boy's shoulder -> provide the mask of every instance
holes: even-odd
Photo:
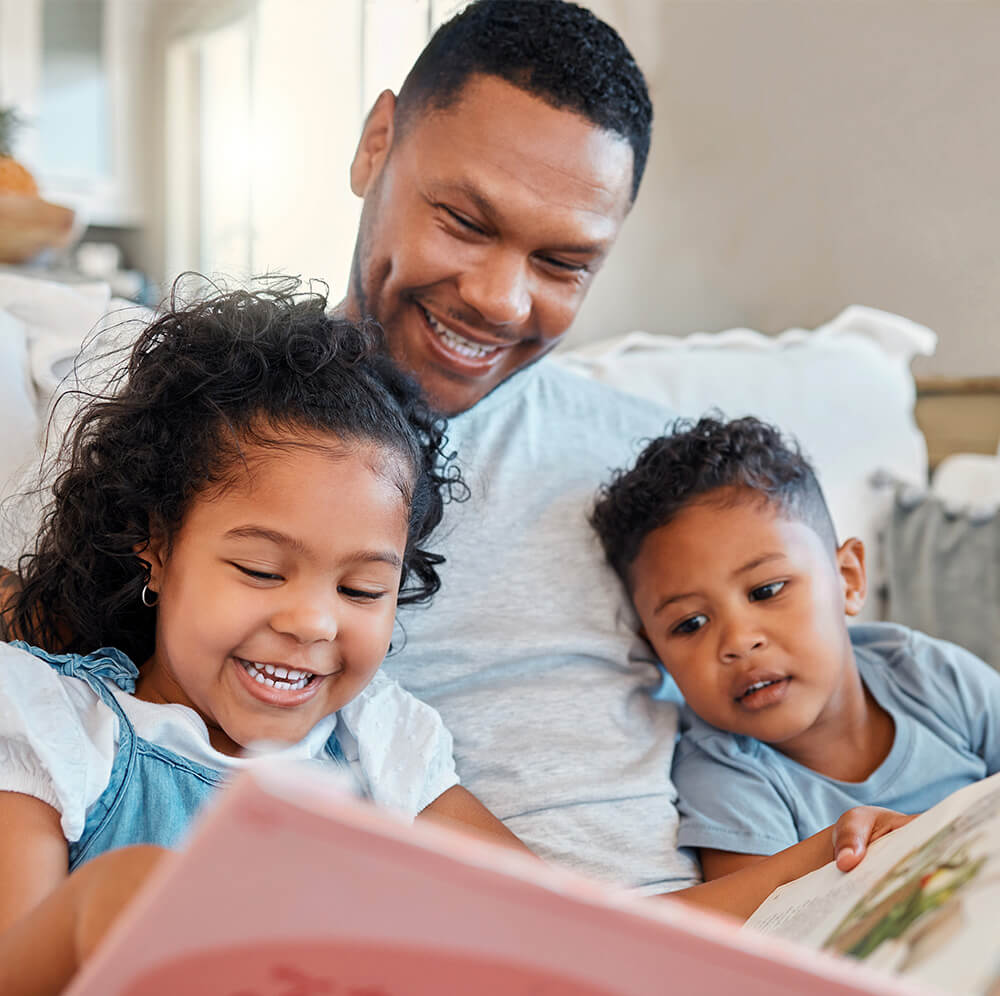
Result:
[[[972,664],[985,666],[974,654],[958,645],[896,623],[886,622],[869,622],[849,625],[849,635],[860,666],[866,661],[870,662],[878,661],[897,671],[915,671],[924,675],[929,669],[941,667],[962,667]]]
[[[721,729],[705,722],[686,705],[682,708],[681,733],[675,752],[675,764],[697,755],[715,761],[732,764],[759,763],[765,755],[774,752],[767,745],[754,738]]]

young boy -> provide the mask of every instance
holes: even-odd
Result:
[[[679,845],[699,848],[706,881],[740,869],[803,839],[837,820],[850,806],[876,805],[911,813],[926,809],[961,787],[1000,770],[1000,675],[962,648],[892,624],[846,625],[861,609],[867,591],[863,544],[853,537],[838,545],[829,512],[813,470],[797,448],[786,444],[777,430],[751,417],[727,423],[705,417],[649,444],[630,471],[617,473],[601,493],[592,518],[608,558],[629,591],[649,641],[688,704],[672,776],[680,797]]]

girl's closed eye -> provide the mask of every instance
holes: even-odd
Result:
[[[237,562],[230,562],[236,569],[244,575],[257,581],[276,582],[284,580],[283,576],[274,572],[264,571],[248,567]]]
[[[384,590],[366,590],[342,585],[338,587],[338,592],[349,598],[367,601],[376,601],[384,597],[389,593]]]
[[[764,585],[759,586],[751,590],[748,597],[751,602],[768,600],[773,598],[779,594],[785,587],[787,582],[782,580],[780,581],[774,581]]]
[[[698,631],[708,622],[708,617],[703,614],[696,614],[685,619],[672,628],[671,634],[681,636],[690,635]]]

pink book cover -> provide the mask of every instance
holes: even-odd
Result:
[[[916,987],[860,965],[742,929],[728,920],[673,903],[633,897],[523,855],[438,826],[406,824],[347,794],[328,775],[262,767],[235,780],[199,821],[185,849],[164,862],[68,990],[66,996],[471,996],[658,996],[665,993],[754,996],[880,994],[917,995]]]

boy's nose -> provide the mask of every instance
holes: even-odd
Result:
[[[734,663],[766,648],[767,644],[766,637],[757,630],[748,630],[736,631],[732,630],[727,633],[720,649],[720,657],[726,663]]]

